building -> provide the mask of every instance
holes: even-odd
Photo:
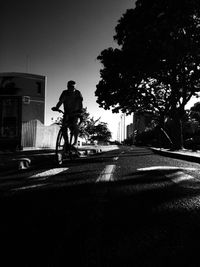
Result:
[[[0,73],[0,148],[4,147],[8,148],[12,147],[13,148],[21,147],[22,133],[22,126],[23,124],[33,120],[37,120],[44,124],[45,120],[45,99],[46,77],[44,76],[26,73],[21,73],[12,72],[8,73]]]
[[[129,139],[133,137],[133,123],[132,123],[128,125],[127,126],[127,132],[126,130],[127,134],[126,138]]]
[[[117,137],[117,141],[119,142],[123,142],[126,138],[126,117],[125,113],[124,113],[120,115],[120,122],[118,124]]]
[[[152,123],[152,121],[155,116],[153,116],[151,112],[144,112],[142,113],[134,113],[133,118],[133,131],[137,130],[138,133],[140,133],[146,130],[146,129],[151,127]]]
[[[133,136],[133,140],[135,140],[135,138],[136,134],[141,133],[147,130],[147,129],[152,127],[152,121],[155,117],[151,112],[147,112],[139,113],[135,112],[133,115],[133,130],[132,128]]]
[[[20,107],[21,105],[21,118],[22,122],[31,121],[29,120],[37,119],[43,123],[45,118],[45,99],[46,77],[39,75],[24,73],[0,73],[0,91],[1,99],[6,99],[12,96],[12,99],[17,99],[21,102]],[[5,113],[5,108],[4,111]]]

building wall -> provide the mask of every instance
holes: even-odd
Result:
[[[133,123],[132,123],[128,125],[127,126],[127,138],[131,138],[133,134]]]
[[[153,115],[152,114],[147,112],[147,113],[140,114],[134,113],[133,120],[133,131],[138,131],[136,132],[140,133],[144,131],[149,127],[151,126],[151,122],[153,118]]]
[[[19,147],[20,147],[21,139],[21,101],[22,103],[21,98],[20,96],[0,96],[0,150],[9,149],[13,149]]]
[[[22,98],[22,122],[27,122],[31,120],[37,119],[41,122],[44,123],[44,118],[45,110],[44,102],[29,101],[31,102],[28,104],[24,103]]]
[[[145,129],[145,119],[144,115],[142,115],[134,114],[134,124],[133,122],[134,126],[134,131],[137,131],[139,133],[144,131]]]
[[[23,128],[23,124],[28,123],[34,120],[37,120],[44,124],[45,120],[45,96],[46,78],[45,76],[26,73],[20,73],[10,72],[8,73],[0,73],[0,148],[9,148],[13,149],[22,147],[24,143],[35,143],[35,140],[31,139],[31,135],[35,136],[35,133],[31,132],[35,128],[29,125],[29,129],[30,133],[27,133]],[[29,138],[26,141],[25,138]]]
[[[44,123],[45,115],[45,95],[46,77],[44,76],[32,74],[22,73],[14,73],[0,73],[0,95],[9,95],[22,96],[22,119],[21,117],[22,122],[26,122],[31,120],[36,119]]]

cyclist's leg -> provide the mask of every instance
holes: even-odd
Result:
[[[69,143],[71,146],[74,139],[73,127],[70,127],[70,138]]]
[[[77,146],[78,137],[79,133],[78,126],[74,131],[74,141],[73,145],[76,146]]]
[[[72,146],[76,146],[77,144],[78,137],[79,131],[77,127],[76,126],[72,126],[74,127],[71,129],[70,142],[70,143]]]
[[[64,140],[62,130],[61,128],[60,130],[57,137],[56,144],[56,160],[59,165],[61,165],[63,161],[63,154],[64,144]]]
[[[72,144],[72,146],[76,146],[77,144],[79,131],[78,122],[78,117],[74,116],[76,117],[71,118],[70,129],[71,133],[70,140],[70,144]]]
[[[63,136],[65,142],[64,146],[64,150],[65,152],[69,151],[70,146],[69,141],[68,127],[66,123],[62,128]]]
[[[68,127],[67,134],[67,138],[66,142],[67,142],[69,146],[71,146],[73,138],[73,117],[69,116],[68,119],[67,123]]]

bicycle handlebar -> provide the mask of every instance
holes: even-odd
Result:
[[[61,110],[55,107],[50,108],[53,110],[51,111],[56,111],[63,114],[65,113]]]
[[[64,114],[64,110],[63,112],[62,110],[55,107],[50,108],[53,110],[51,111],[56,111],[60,113]],[[73,115],[80,115],[83,113],[81,112],[74,112]]]

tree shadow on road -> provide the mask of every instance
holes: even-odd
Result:
[[[197,249],[194,244],[200,237],[200,217],[197,206],[195,214],[190,211],[181,200],[195,197],[199,198],[200,192],[199,181],[196,190],[190,190],[182,186],[182,182],[177,184],[170,181],[165,175],[176,174],[177,170],[148,171],[132,173],[122,179],[109,182],[87,182],[83,184],[72,184],[67,186],[55,187],[51,185],[43,188],[13,194],[7,198],[1,198],[0,206],[1,210],[1,223],[0,232],[4,246],[2,255],[7,251],[15,256],[15,261],[30,259],[35,267],[39,259],[40,266],[84,266],[181,266],[194,266],[192,261],[198,257]],[[18,258],[23,254],[23,259]]]

